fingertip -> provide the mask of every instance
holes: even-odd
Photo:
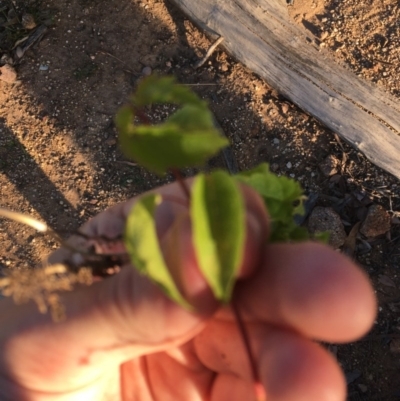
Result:
[[[317,344],[305,339],[289,333],[277,332],[264,344],[260,351],[260,372],[261,380],[265,387],[268,399],[272,401],[344,401],[346,397],[346,384],[344,376],[333,356]]]
[[[237,292],[238,297],[251,317],[257,319],[286,327],[308,337],[330,342],[343,342],[352,341],[364,335],[371,327],[375,319],[377,307],[374,291],[366,274],[348,258],[326,246],[315,243],[303,243],[299,244],[269,244],[264,250],[262,266],[255,275],[241,285]]]
[[[308,322],[309,331],[306,335],[327,341],[340,342],[354,341],[367,333],[370,329],[375,319],[377,308],[376,298],[371,283],[365,272],[345,256],[322,244],[310,243],[297,248],[297,254],[298,272],[301,278],[295,274],[291,277],[298,282],[292,282],[293,290],[290,305],[288,305],[298,326],[305,327]]]

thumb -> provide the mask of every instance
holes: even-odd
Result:
[[[165,208],[166,217],[161,209],[156,217],[158,221],[169,221],[162,229],[160,242],[172,275],[181,274],[177,281],[183,293],[197,308],[196,312],[184,310],[166,297],[160,289],[130,266],[124,266],[120,273],[92,285],[61,294],[61,302],[65,307],[67,320],[59,323],[53,323],[48,315],[41,315],[33,304],[15,306],[9,299],[3,300],[2,310],[7,311],[0,316],[0,347],[7,350],[3,356],[19,381],[37,386],[41,385],[59,389],[67,382],[74,386],[83,385],[82,380],[89,380],[102,369],[112,364],[118,364],[139,356],[160,351],[186,342],[198,333],[217,306],[204,279],[199,272],[191,243],[191,229],[187,214],[181,210],[178,218],[171,218],[171,211]],[[250,188],[243,188],[247,217],[246,250],[239,276],[244,278],[256,267],[267,233],[267,219],[261,199]]]

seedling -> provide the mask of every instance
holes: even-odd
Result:
[[[220,170],[196,176],[190,189],[181,178],[179,168],[201,166],[229,143],[218,133],[214,126],[212,116],[206,104],[186,87],[176,84],[173,78],[152,76],[142,81],[128,105],[122,108],[117,115],[116,120],[124,153],[150,170],[161,175],[171,172],[178,181],[187,200],[192,225],[194,247],[198,265],[215,297],[223,304],[230,303],[237,273],[243,258],[245,235],[245,211],[239,183],[244,183],[254,188],[263,198],[271,218],[272,230],[271,241],[284,241],[303,240],[309,237],[307,231],[294,223],[294,215],[304,213],[303,205],[304,195],[299,183],[285,177],[278,177],[270,172],[267,164],[263,164],[250,171],[234,176]],[[126,247],[133,265],[155,282],[173,300],[187,309],[191,307],[180,292],[163,259],[156,232],[155,211],[164,199],[159,195],[150,194],[141,198],[132,209],[128,218],[124,238]],[[251,350],[247,333],[241,317],[239,306],[231,303],[249,359],[254,381],[257,401],[265,400],[265,396]],[[148,105],[173,103],[181,107],[164,122],[157,125],[150,125],[145,110]],[[136,116],[142,124],[134,124]]]
[[[231,301],[236,276],[243,259],[245,239],[245,207],[239,185],[244,184],[255,189],[263,199],[271,221],[271,231],[270,242],[288,242],[308,239],[306,228],[298,227],[294,222],[294,215],[304,213],[303,202],[305,197],[299,183],[286,177],[279,177],[270,172],[267,164],[262,164],[252,170],[233,176],[222,170],[214,171],[208,174],[200,173],[194,179],[190,188],[182,178],[181,169],[189,167],[201,167],[224,147],[228,145],[228,141],[215,128],[212,116],[206,103],[185,86],[177,84],[173,78],[150,76],[142,81],[127,105],[120,109],[116,117],[121,147],[126,156],[158,175],[173,174],[178,182],[184,195],[184,199],[172,196],[164,197],[155,193],[142,196],[134,205],[127,219],[123,240],[125,247],[134,268],[146,275],[163,290],[166,295],[184,308],[191,310],[192,306],[181,293],[165,261],[158,241],[155,219],[156,210],[163,201],[179,202],[184,204],[189,211],[193,232],[193,243],[199,268],[217,300],[232,307],[248,356],[254,380],[256,399],[260,401],[265,400],[265,393],[262,387],[239,306]],[[94,251],[72,249],[82,255],[82,266],[95,267],[95,263],[101,262],[102,266],[112,263],[111,267],[118,263],[120,255],[105,252],[101,245],[108,241],[103,238],[85,238],[94,245]],[[161,124],[151,125],[146,113],[148,107],[156,104],[176,104],[179,109]],[[56,236],[47,226],[28,217],[0,209],[0,216],[11,218],[32,226],[40,231]],[[0,284],[11,296],[10,279],[0,279]],[[61,271],[58,266],[54,272],[59,275]],[[41,309],[46,310],[41,302]]]

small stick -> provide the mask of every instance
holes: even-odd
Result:
[[[224,36],[220,36],[210,47],[204,57],[195,63],[194,68],[195,69],[199,68],[200,67],[205,63],[215,50],[220,43],[224,40]]]
[[[124,66],[128,67],[127,72],[128,72],[134,75],[138,75],[138,73],[130,69],[130,67],[123,61],[117,57],[113,55],[110,53],[103,51],[97,51],[97,53],[103,54],[115,59],[116,60],[123,64]]]
[[[139,165],[136,163],[131,162],[127,161],[118,161],[117,159],[116,163],[125,164],[129,166],[132,166],[135,167]]]
[[[182,84],[182,86],[216,86],[220,84],[215,83],[196,83],[194,84]]]
[[[52,237],[59,242],[63,246],[67,249],[72,251],[77,252],[84,254],[88,254],[88,252],[84,250],[79,250],[70,245],[61,238],[55,231],[48,227],[45,223],[38,220],[30,216],[15,212],[4,208],[0,208],[0,217],[8,218],[8,219],[24,224],[33,228],[41,233],[46,234]]]

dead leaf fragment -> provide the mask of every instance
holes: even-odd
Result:
[[[385,275],[380,275],[378,279],[379,283],[380,283],[386,286],[396,288],[396,286],[392,279]]]
[[[353,226],[344,243],[343,249],[343,253],[351,257],[354,256],[356,247],[356,243],[357,235],[359,231],[360,221]]]
[[[369,207],[367,215],[360,229],[360,231],[365,237],[369,238],[373,238],[384,234],[390,230],[391,226],[391,218],[388,212],[380,205],[375,205],[375,204]]]

